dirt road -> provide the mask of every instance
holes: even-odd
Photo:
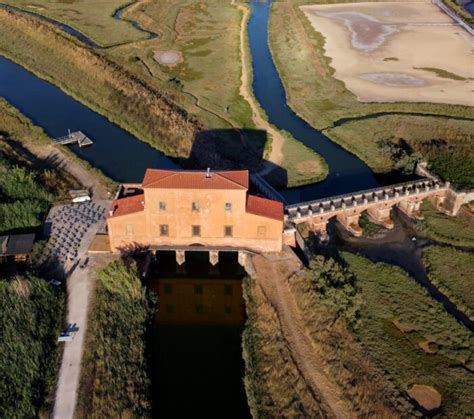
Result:
[[[257,255],[252,259],[256,270],[256,279],[263,289],[268,299],[277,312],[282,328],[283,333],[296,364],[302,375],[315,394],[321,395],[321,400],[333,413],[335,418],[351,418],[356,416],[349,404],[343,399],[340,390],[329,378],[324,370],[324,363],[317,353],[307,331],[300,311],[289,288],[288,280],[293,274],[301,269],[301,263],[291,250],[288,249],[278,254],[272,255]]]

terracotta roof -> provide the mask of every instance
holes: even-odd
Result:
[[[147,169],[142,184],[143,188],[195,189],[248,189],[249,181],[248,170],[234,171],[210,172],[210,177],[207,177],[206,171],[175,171],[151,169]]]
[[[144,211],[144,204],[143,206],[144,199],[144,194],[139,194],[141,195],[137,195],[116,200],[112,204],[111,211],[114,211],[111,216],[109,212],[109,217],[114,217],[121,216],[137,212]]]
[[[246,212],[249,213],[281,221],[283,221],[284,216],[283,213],[283,203],[281,202],[259,197],[252,195],[248,195],[247,200]]]

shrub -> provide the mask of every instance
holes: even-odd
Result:
[[[10,281],[0,279],[0,299],[2,303],[0,309],[0,418],[17,418],[37,417],[40,411],[45,404],[54,380],[59,353],[57,345],[57,339],[63,318],[64,300],[64,294],[59,290],[53,289],[45,280],[31,276],[25,278],[17,277]]]

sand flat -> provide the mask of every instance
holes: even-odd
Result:
[[[347,88],[357,95],[358,100],[372,102],[391,102],[398,101],[447,103],[474,106],[474,38],[456,24],[445,14],[428,0],[422,1],[370,3],[354,3],[302,6],[301,8],[315,29],[326,37],[326,55],[332,58],[332,66],[336,69],[335,77],[345,82]]]

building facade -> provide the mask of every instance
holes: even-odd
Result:
[[[192,171],[176,171],[148,169],[141,185],[137,185],[137,192],[132,196],[121,197],[113,202],[107,220],[110,244],[112,251],[126,251],[138,248],[149,248],[167,246],[192,246],[225,247],[240,248],[260,252],[280,251],[282,247],[283,225],[283,203],[249,194],[249,171],[200,172]]]

